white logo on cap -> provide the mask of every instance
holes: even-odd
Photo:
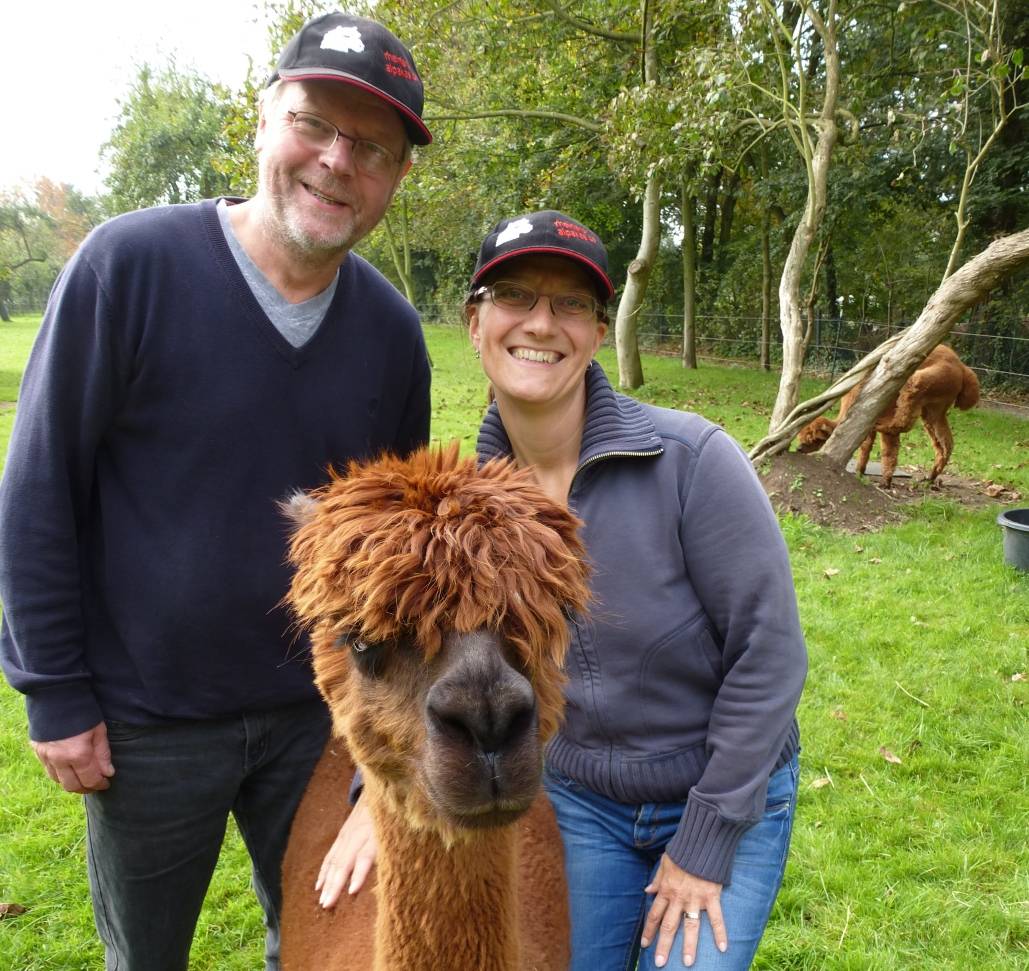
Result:
[[[522,218],[509,223],[507,227],[498,235],[495,246],[499,246],[532,231],[533,225],[528,219]]]
[[[357,27],[352,27],[337,26],[325,34],[320,45],[321,49],[329,49],[344,53],[351,52],[362,52],[365,48],[361,36]]]

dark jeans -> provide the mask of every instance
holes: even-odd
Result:
[[[106,948],[106,971],[186,971],[196,922],[220,852],[230,811],[234,816],[252,859],[254,888],[266,915],[266,971],[279,969],[280,868],[293,815],[329,734],[329,717],[320,701],[226,719],[157,726],[107,725],[116,774],[108,790],[86,796],[88,868],[97,928]]]

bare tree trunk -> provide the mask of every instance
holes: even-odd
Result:
[[[636,258],[629,264],[626,282],[618,307],[615,325],[615,331],[620,387],[630,389],[639,388],[644,382],[638,344],[637,329],[638,315],[642,307],[650,275],[657,255],[660,236],[660,184],[656,175],[651,175],[647,181],[644,199],[642,237]]]
[[[761,316],[760,363],[763,370],[767,371],[771,370],[770,359],[771,323],[772,271],[770,249],[770,215],[766,212],[762,219],[761,241],[762,271],[761,299],[762,305]]]
[[[805,323],[801,306],[800,285],[805,262],[822,220],[827,202],[827,186],[829,166],[838,135],[835,115],[840,83],[840,61],[836,35],[836,1],[831,0],[824,22],[811,6],[805,11],[822,39],[825,57],[826,85],[822,107],[816,126],[818,133],[817,142],[811,150],[809,135],[802,120],[796,138],[801,147],[808,166],[808,194],[803,214],[794,235],[779,284],[780,324],[783,336],[783,362],[779,390],[770,421],[770,431],[777,429],[797,403],[804,355]],[[796,68],[798,72],[803,72],[803,64],[798,62]]]
[[[697,369],[696,346],[696,239],[695,214],[696,200],[690,193],[685,183],[682,187],[681,212],[684,233],[682,243],[684,305],[682,367],[692,369]]]
[[[408,231],[408,216],[406,200],[400,199],[400,219],[399,242],[394,231],[393,223],[388,214],[384,220],[387,243],[395,269],[404,289],[408,302],[414,305],[415,299],[413,280],[411,269],[411,255]]]
[[[759,352],[761,368],[766,371],[770,371],[770,335],[771,331],[770,320],[772,291],[771,236],[771,212],[768,205],[763,205],[761,231],[762,279],[761,286],[761,331]],[[768,178],[767,148],[763,140],[760,147],[760,171],[763,180]]]
[[[629,264],[626,282],[618,308],[615,325],[615,335],[620,387],[633,390],[643,385],[644,379],[638,344],[638,316],[644,301],[648,282],[657,256],[660,238],[660,180],[653,170],[647,179],[644,195],[641,243],[636,258]],[[653,12],[650,0],[642,0],[643,79],[645,83],[657,80],[657,53],[653,35]]]
[[[718,200],[723,170],[719,168],[709,175],[701,240],[700,260],[702,264],[710,264],[714,258],[715,229],[717,220],[718,208]]]
[[[740,167],[732,172],[730,180],[723,197],[720,216],[717,263],[719,275],[725,272],[728,260],[728,247],[730,242],[735,210],[742,178]]]
[[[998,240],[946,279],[930,300],[914,324],[901,334],[900,339],[882,358],[857,399],[821,450],[826,460],[842,469],[875,422],[927,354],[948,335],[957,321],[968,308],[980,302],[1008,276],[1018,268],[1029,263],[1029,229]]]

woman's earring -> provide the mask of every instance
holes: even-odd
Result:
[[[480,358],[480,349],[477,345],[475,346],[474,347],[474,354],[477,360]]]

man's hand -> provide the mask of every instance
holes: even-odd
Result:
[[[90,730],[69,738],[45,742],[31,741],[32,748],[51,779],[59,784],[68,792],[82,794],[101,791],[109,788],[109,780],[115,773],[110,750],[105,722],[101,722]]]
[[[324,858],[315,886],[315,891],[320,893],[319,903],[325,909],[331,908],[336,905],[345,884],[349,895],[354,895],[361,889],[377,857],[377,843],[371,815],[360,797],[340,830],[332,846]]]

